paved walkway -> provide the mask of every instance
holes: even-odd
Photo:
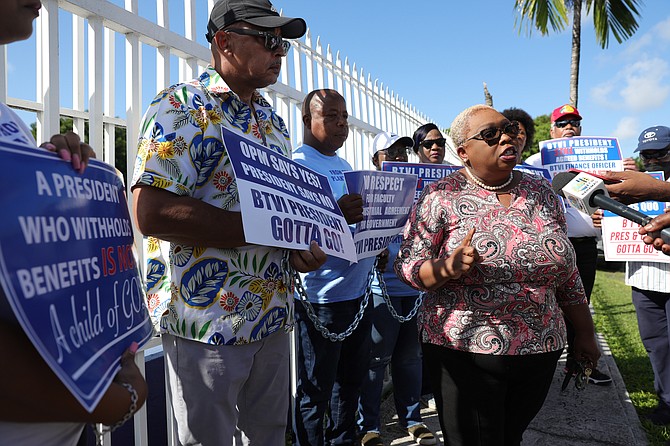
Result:
[[[542,409],[524,435],[522,446],[597,446],[607,445],[616,446],[643,446],[648,444],[646,437],[634,408],[630,400],[623,381],[609,349],[602,337],[599,337],[603,354],[599,364],[599,369],[613,377],[613,383],[609,386],[588,385],[584,391],[577,391],[572,383],[563,393],[560,389],[564,376],[563,370],[565,362],[564,356],[559,362],[549,394]],[[398,426],[392,397],[385,399],[382,409],[385,426],[381,431],[385,444],[410,446],[415,444],[410,436]],[[443,440],[436,411],[423,407],[422,412],[425,424]]]

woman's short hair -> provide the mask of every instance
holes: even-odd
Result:
[[[528,113],[522,109],[512,107],[504,110],[501,112],[505,117],[511,121],[516,121],[520,122],[523,126],[526,132],[527,139],[525,145],[521,150],[525,151],[529,150],[533,143],[534,138],[535,134],[535,128],[534,121]]]
[[[437,130],[441,132],[437,125],[433,123],[427,123],[417,128],[412,137],[413,141],[413,151],[418,154],[420,144],[432,130]]]
[[[450,128],[450,135],[454,143],[457,148],[464,144],[470,130],[469,121],[472,115],[480,111],[487,110],[496,110],[492,107],[484,104],[478,104],[467,108],[457,115],[453,121]]]

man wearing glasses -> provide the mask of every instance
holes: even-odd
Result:
[[[670,423],[670,333],[668,323],[670,312],[670,264],[657,262],[630,262],[626,263],[625,284],[631,286],[632,301],[635,306],[640,336],[649,357],[654,375],[654,387],[659,400],[656,408],[649,414],[645,415],[646,419],[657,425],[665,425]],[[646,129],[640,134],[635,152],[639,152],[645,172],[663,172],[666,180],[670,180],[670,128],[663,126],[655,126]],[[594,223],[599,227],[601,212],[594,216]]]
[[[587,301],[589,301],[595,281],[598,257],[597,242],[599,230],[594,227],[591,217],[578,211],[570,206],[566,211],[566,217],[568,236],[575,250],[578,268],[586,293]],[[582,118],[577,109],[569,104],[565,104],[553,110],[551,117],[550,135],[552,139],[581,136],[582,128],[581,122]],[[612,381],[611,377],[594,368],[589,378],[589,382],[598,385],[609,385]],[[569,320],[565,317],[568,345],[568,361],[572,358],[575,333],[574,329]],[[539,153],[528,158],[525,162],[536,167],[543,167]]]
[[[133,182],[134,214],[138,229],[147,237],[147,284],[149,299],[160,323],[169,386],[168,391],[180,444],[231,445],[234,437],[248,444],[284,446],[289,402],[289,336],[286,329],[292,325],[293,299],[289,297],[282,269],[283,249],[246,244],[235,177],[222,136],[223,129],[239,134],[290,158],[291,144],[286,125],[258,90],[276,82],[289,45],[283,38],[299,38],[307,31],[304,19],[281,17],[268,0],[219,0],[211,11],[206,38],[211,44],[212,62],[198,78],[165,89],[151,104],[143,119]],[[318,268],[327,257],[314,243],[311,250],[289,252],[292,267],[303,272]]]

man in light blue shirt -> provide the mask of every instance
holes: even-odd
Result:
[[[356,412],[361,386],[369,364],[371,323],[368,316],[363,316],[358,325],[346,338],[333,341],[327,338],[316,328],[315,323],[321,325],[332,333],[342,333],[348,329],[358,314],[362,312],[361,304],[368,288],[368,276],[374,264],[374,256],[352,264],[346,260],[331,256],[319,270],[300,275],[307,295],[295,297],[308,300],[318,321],[311,320],[305,304],[296,302],[297,350],[298,376],[294,415],[294,427],[297,446],[320,446],[326,444],[356,444],[358,440],[356,430]],[[334,90],[315,90],[308,94],[303,104],[304,143],[293,152],[293,160],[326,176],[347,222],[351,225],[363,220],[363,200],[359,194],[348,194],[343,172],[353,170],[348,162],[336,154],[348,137],[348,115],[344,98]]]

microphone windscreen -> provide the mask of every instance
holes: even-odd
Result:
[[[561,196],[565,198],[565,196],[562,190],[567,184],[575,178],[578,174],[574,172],[562,172],[553,177],[552,184],[552,188],[554,192]]]

